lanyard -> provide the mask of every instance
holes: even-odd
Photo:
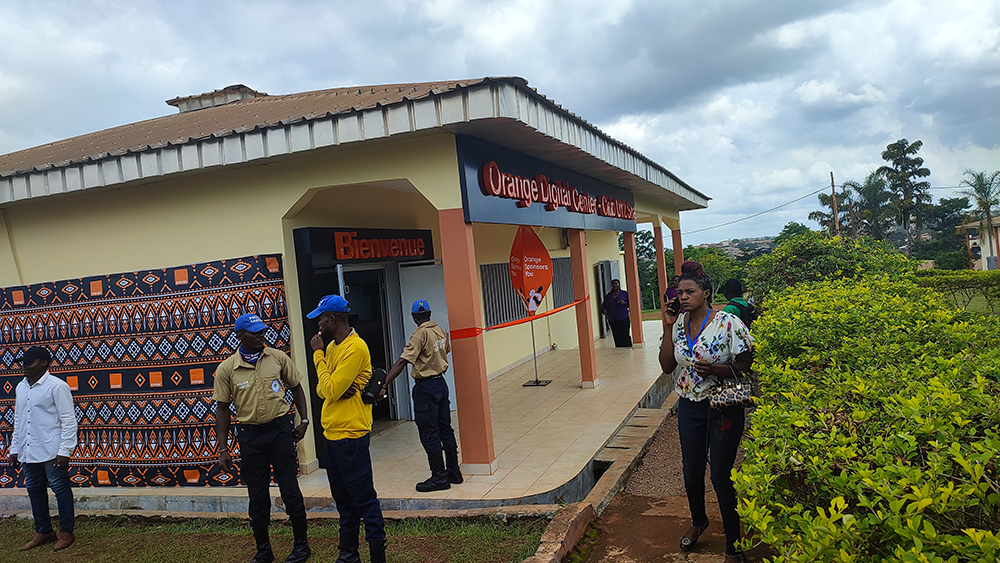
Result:
[[[707,310],[701,327],[698,333],[694,338],[694,340],[691,339],[690,330],[690,313],[688,314],[687,323],[687,329],[685,333],[689,354],[693,359],[693,347],[702,333],[711,314],[711,310]]]

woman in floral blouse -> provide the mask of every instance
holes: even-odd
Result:
[[[706,461],[710,466],[712,482],[718,499],[726,538],[726,563],[741,563],[747,560],[735,544],[741,537],[741,524],[737,509],[736,493],[730,476],[744,428],[745,414],[742,406],[719,410],[710,408],[710,390],[720,379],[750,372],[753,358],[752,341],[748,330],[736,315],[711,309],[712,281],[698,262],[686,261],[677,283],[680,312],[675,314],[669,307],[663,318],[671,328],[670,339],[664,338],[658,358],[664,373],[675,372],[675,389],[680,397],[678,405],[678,427],[681,445],[685,486],[693,523],[681,540],[682,550],[691,550],[710,523],[706,514],[704,477]]]

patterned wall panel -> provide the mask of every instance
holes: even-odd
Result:
[[[24,375],[16,358],[30,346],[47,346],[54,356],[50,371],[71,385],[79,425],[79,444],[71,460],[71,480],[79,486],[213,486],[237,484],[239,475],[223,473],[217,463],[217,440],[214,429],[213,374],[218,364],[237,350],[238,341],[231,329],[237,317],[246,312],[257,313],[270,327],[265,338],[270,346],[289,352],[289,332],[280,255],[263,255],[162,269],[101,276],[0,289],[0,487],[23,486],[20,469],[10,467],[7,458],[13,428],[15,388]],[[235,457],[239,446],[229,437]]]

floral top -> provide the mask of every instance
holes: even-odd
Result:
[[[675,372],[675,388],[679,396],[695,401],[701,401],[709,398],[710,390],[719,380],[713,376],[704,379],[695,370],[694,361],[705,360],[713,364],[724,364],[734,360],[737,355],[752,349],[753,341],[747,328],[738,316],[721,311],[716,311],[714,318],[707,323],[699,336],[695,336],[700,327],[691,325],[693,344],[689,352],[686,321],[689,313],[682,313],[672,328],[672,340],[675,358],[678,366]]]

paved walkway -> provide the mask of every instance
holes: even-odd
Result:
[[[660,325],[658,321],[643,322],[646,339],[650,346],[644,349],[615,349],[610,338],[597,342],[597,363],[600,385],[595,389],[582,389],[578,351],[574,350],[549,351],[538,358],[539,378],[553,381],[546,387],[521,387],[524,382],[535,377],[531,361],[494,378],[489,384],[498,472],[489,476],[466,476],[466,482],[443,492],[417,493],[413,485],[429,476],[425,454],[420,445],[415,425],[410,421],[398,425],[372,439],[372,451],[376,489],[386,510],[465,509],[505,505],[571,502],[593,484],[590,461],[650,392],[664,383],[657,359]],[[246,511],[246,493],[242,487],[170,488],[147,487],[143,488],[99,488],[75,489],[78,509],[84,510],[119,510],[132,509],[195,512],[224,512],[238,514]],[[299,477],[310,510],[334,510],[324,470]],[[0,489],[0,513],[27,509],[26,492],[22,489]],[[274,509],[281,510],[279,498]]]

